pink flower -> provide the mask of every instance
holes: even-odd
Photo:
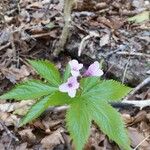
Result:
[[[96,61],[92,64],[91,64],[84,74],[84,76],[95,76],[99,77],[103,75],[103,72],[100,68],[99,62],[97,61]]]
[[[71,77],[69,78],[68,78],[67,82],[60,85],[59,87],[59,91],[63,92],[67,92],[68,94],[71,98],[75,97],[76,93],[76,91],[79,87],[79,84],[77,80],[77,77]]]
[[[75,76],[76,77],[80,75],[79,69],[80,70],[83,66],[84,65],[77,62],[79,61],[75,60],[73,60],[69,62],[69,64],[71,68],[71,72],[72,76]]]

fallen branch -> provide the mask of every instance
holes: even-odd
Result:
[[[10,137],[16,141],[20,141],[19,140],[16,136],[15,137],[12,133],[7,127],[4,123],[4,122],[0,120],[0,123],[3,128]]]
[[[71,22],[71,14],[74,3],[74,0],[64,0],[64,11],[63,15],[65,24],[64,25],[60,38],[59,43],[58,41],[58,46],[56,46],[56,48],[53,53],[54,56],[58,56],[59,53],[64,50],[64,47],[67,41],[69,35],[69,31]]]
[[[10,46],[12,44],[9,42],[5,45],[0,47],[0,51]]]
[[[145,107],[150,106],[150,99],[146,100],[128,100],[120,102],[113,102],[109,103],[113,106],[111,107],[117,108],[128,109],[130,107],[137,107],[141,109]],[[66,105],[62,106],[54,107],[50,107],[43,113],[46,114],[50,112],[61,112],[66,110],[70,107]]]
[[[130,104],[134,106],[135,107],[139,107],[141,109],[145,107],[150,106],[150,99],[146,100],[130,100],[122,101],[122,103],[126,104]]]
[[[78,52],[78,56],[81,56],[82,51],[85,46],[85,41],[93,37],[99,37],[99,35],[94,32],[90,32],[89,35],[85,36],[82,40],[79,47]]]
[[[147,78],[142,82],[138,85],[136,86],[138,87],[135,87],[123,101],[125,101],[125,103],[127,99],[128,101],[128,98],[135,94],[136,92],[149,83],[150,83],[150,76]]]
[[[130,52],[132,53],[128,52],[117,52],[117,54],[122,55],[127,55],[134,56],[145,57],[150,58],[150,55],[148,54],[135,52]]]

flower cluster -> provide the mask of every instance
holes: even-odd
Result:
[[[69,62],[69,63],[71,70],[71,74],[72,76],[68,78],[67,82],[60,85],[59,87],[59,91],[68,93],[68,94],[71,98],[75,97],[77,89],[79,88],[79,82],[77,81],[77,77],[80,76],[81,76],[80,71],[83,68],[83,64],[78,63],[78,61],[77,60],[73,60]],[[95,76],[99,77],[103,75],[103,71],[100,68],[99,62],[97,61],[94,62],[94,63],[90,65],[86,71],[84,72],[82,76],[85,77],[91,76]]]

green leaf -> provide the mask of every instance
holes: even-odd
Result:
[[[71,72],[71,68],[69,64],[67,64],[64,74],[63,78],[63,82],[66,82],[67,80],[70,76]]]
[[[86,101],[83,101],[79,99],[75,99],[77,100],[74,100],[70,107],[67,111],[66,118],[66,122],[68,131],[69,131],[72,138],[76,147],[76,150],[82,150],[84,146],[85,142],[86,143],[89,136],[90,131],[91,119],[87,105]]]
[[[60,84],[61,80],[59,72],[55,66],[55,65],[46,60],[45,61],[41,60],[29,60],[29,62],[33,67],[39,74],[53,85],[58,86]]]
[[[129,18],[128,21],[133,21],[137,23],[142,23],[142,22],[150,20],[149,15],[150,17],[150,12],[149,11],[145,11],[143,12],[138,14],[134,16]]]
[[[90,101],[91,107],[91,113],[92,117],[96,123],[105,134],[107,134],[108,137],[114,141],[122,148],[126,150],[131,150],[130,146],[129,137],[128,139],[127,131],[125,129],[124,124],[119,113],[113,108],[108,104],[103,101],[96,102],[92,100]]]
[[[80,83],[82,90],[82,95],[86,94],[87,93],[95,86],[99,83],[100,83],[100,78],[98,77],[85,77],[87,78],[82,78],[80,82]]]
[[[39,98],[43,96],[47,95],[53,92],[59,90],[55,87],[53,87],[41,82],[37,80],[29,80],[20,84],[16,85],[16,87],[7,93],[1,96],[0,95],[0,99],[8,99],[25,100],[34,99]]]
[[[21,119],[20,123],[20,127],[21,126],[37,118],[38,117],[50,106],[62,105],[69,104],[71,103],[70,98],[69,96],[65,94],[58,91],[56,92],[55,92],[50,95],[49,95],[42,99],[36,102],[30,109],[23,119]]]
[[[120,98],[123,98],[126,94],[130,92],[131,88],[128,87],[116,81],[112,80],[105,80],[107,81],[99,82],[89,90],[85,93],[84,94],[83,96],[86,98],[90,97],[91,99],[95,100],[95,101],[100,99],[104,101],[110,102],[113,101],[118,101],[122,99]],[[84,92],[84,89],[83,90]]]

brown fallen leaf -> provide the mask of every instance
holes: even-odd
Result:
[[[0,112],[0,119],[5,122],[6,127],[7,126],[11,126],[12,125],[16,127],[17,127],[19,122],[20,118],[19,119],[17,115],[16,117],[16,115],[5,112]]]
[[[132,123],[133,123],[134,119],[133,117],[132,117],[128,114],[123,114],[121,115],[126,125],[128,125]]]
[[[15,83],[20,80],[30,75],[30,73],[28,69],[25,65],[22,65],[20,69],[15,67],[16,66],[12,66],[8,69],[9,68],[2,68],[2,70],[1,70],[3,74],[4,74],[7,79],[8,79],[13,83]]]
[[[16,147],[16,150],[27,150],[27,142],[23,143]]]
[[[0,143],[0,150],[5,150],[5,147],[3,143]]]
[[[145,141],[142,143],[141,142],[147,137],[144,137],[142,133],[141,133],[135,128],[129,127],[128,129],[128,133],[131,140],[131,145],[134,149],[140,142],[141,144],[139,147],[140,148],[142,149],[140,150],[147,150],[145,149],[149,150],[146,148],[150,147],[150,144],[146,141]]]
[[[30,143],[34,143],[36,141],[36,137],[33,133],[32,130],[34,129],[26,129],[19,131],[19,133],[20,137],[21,135],[22,140]]]
[[[110,34],[105,34],[105,36],[104,34],[100,40],[100,45],[101,47],[106,45],[109,44],[110,40]]]
[[[146,114],[148,114],[144,111],[140,111],[134,118],[134,122],[133,120],[132,125],[138,123],[142,121],[146,121]]]
[[[48,149],[52,149],[57,145],[63,143],[64,143],[63,136],[62,138],[61,132],[65,131],[64,130],[63,128],[59,128],[59,129],[55,131],[50,135],[47,136],[41,140],[42,148]]]

